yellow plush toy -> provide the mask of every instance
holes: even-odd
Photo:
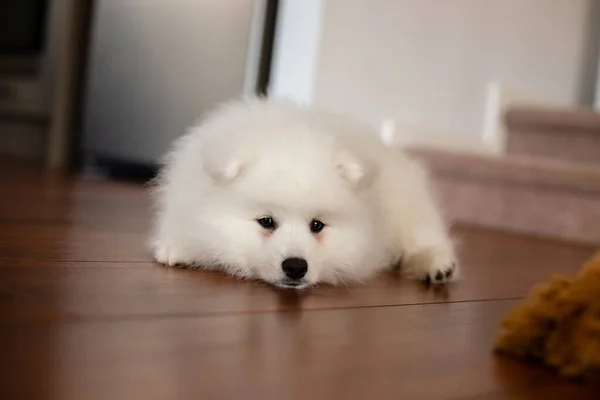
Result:
[[[580,377],[600,382],[600,252],[586,264],[574,279],[557,276],[536,287],[525,301],[510,312],[502,322],[503,331],[497,336],[495,346],[497,351],[519,357],[540,360],[549,366],[558,370],[562,376]]]

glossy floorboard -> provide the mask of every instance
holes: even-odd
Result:
[[[0,399],[211,399],[215,398],[248,399],[519,399],[600,398],[597,390],[557,378],[548,370],[491,354],[491,344],[502,315],[530,290],[531,286],[554,272],[573,274],[595,249],[589,247],[466,227],[455,228],[464,270],[464,280],[437,290],[386,273],[364,284],[338,288],[320,287],[301,293],[278,290],[257,282],[241,282],[215,273],[167,268],[153,263],[145,247],[150,211],[147,195],[142,185],[63,178],[42,174],[34,168],[10,164],[0,169]]]

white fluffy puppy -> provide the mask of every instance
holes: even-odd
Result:
[[[454,253],[446,228],[430,192],[424,170],[400,152],[383,144],[375,132],[344,118],[317,110],[301,108],[286,102],[257,99],[248,99],[225,104],[176,142],[155,184],[156,215],[153,248],[156,259],[161,263],[222,270],[238,277],[259,279],[281,287],[303,288],[319,282],[336,284],[348,281],[362,281],[379,270],[400,265],[410,276],[436,283],[446,282],[457,274]]]

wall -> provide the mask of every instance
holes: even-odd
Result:
[[[593,0],[456,0],[450,1],[428,0],[326,0],[325,5],[318,63],[316,68],[315,103],[349,113],[377,124],[384,118],[391,118],[424,133],[428,132],[458,142],[478,143],[481,137],[487,88],[490,82],[497,82],[551,102],[570,104],[592,104],[598,53],[590,54],[590,48],[598,49],[597,37],[590,38],[591,23],[596,13]]]

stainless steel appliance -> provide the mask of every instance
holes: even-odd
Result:
[[[265,36],[274,23],[273,2],[253,0],[96,0],[92,26],[90,52],[84,98],[82,129],[82,146],[88,161],[111,165],[155,165],[174,139],[180,135],[206,111],[219,102],[246,93],[254,93],[264,80],[268,61],[265,57]]]

